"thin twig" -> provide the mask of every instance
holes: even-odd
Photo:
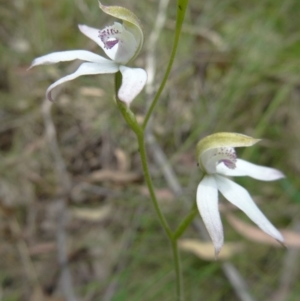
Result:
[[[285,258],[284,258],[282,270],[281,274],[281,278],[279,282],[279,286],[278,288],[270,299],[271,300],[277,301],[281,301],[288,300],[289,295],[291,290],[291,287],[296,280],[297,282],[297,275],[299,272],[299,251],[300,250],[291,248],[292,249],[287,249]],[[294,226],[294,230],[299,233],[300,233],[300,224],[298,220]]]
[[[240,300],[245,301],[255,301],[255,300],[251,295],[248,290],[247,284],[246,283],[241,275],[237,269],[232,263],[228,262],[224,262],[222,265],[222,269],[227,278],[230,282],[235,291],[236,295],[238,296]]]
[[[177,48],[179,41],[182,26],[185,15],[186,9],[188,4],[188,0],[184,0],[182,4],[181,1],[182,0],[178,0],[178,4],[181,3],[178,7],[177,12],[176,21],[176,25],[174,39],[172,49],[170,55],[169,61],[165,73],[157,91],[152,102],[151,103],[149,108],[145,116],[142,127],[144,129],[146,128],[150,118],[152,115],[154,109],[165,87],[165,85],[169,77],[173,64],[177,50]],[[162,23],[163,25],[165,21],[166,9],[166,5],[165,7],[165,12],[161,13],[162,9],[157,13],[161,14],[161,17]],[[161,29],[159,22],[155,22],[160,26],[157,26],[158,28],[159,33]],[[161,2],[164,1],[168,1],[166,0],[161,0],[160,4],[162,3],[166,3],[167,5],[167,2]]]
[[[72,277],[69,269],[68,262],[67,247],[66,249],[67,234],[65,229],[66,227],[66,203],[64,199],[58,199],[57,204],[57,230],[56,237],[57,243],[58,261],[60,268],[60,285],[63,292],[64,296],[67,301],[74,301],[78,300],[75,294],[72,281]]]
[[[69,175],[67,171],[66,165],[60,151],[57,140],[56,135],[56,131],[55,126],[52,119],[51,112],[52,103],[49,100],[45,99],[42,106],[42,111],[45,127],[46,136],[50,151],[54,159],[55,169],[60,186],[61,190],[63,190],[59,192],[66,196],[68,195],[71,189],[71,180]]]
[[[168,183],[168,185],[176,196],[178,196],[182,195],[183,191],[183,190],[172,167],[167,158],[165,154],[160,146],[157,142],[153,134],[152,135],[151,127],[149,127],[148,129],[147,127],[146,137],[147,145],[148,145],[156,163],[156,165],[160,167],[163,174],[165,178]]]
[[[42,112],[44,120],[47,141],[52,155],[54,159],[55,169],[60,186],[60,194],[64,196],[58,200],[57,221],[57,243],[58,259],[61,270],[61,275],[60,282],[63,293],[67,301],[77,301],[72,283],[72,279],[70,271],[68,267],[68,259],[66,247],[66,202],[72,186],[70,177],[67,171],[66,165],[60,151],[57,140],[56,135],[56,131],[55,126],[52,119],[51,112],[52,103],[45,99],[42,106]]]
[[[148,109],[150,105],[149,103],[152,98],[154,91],[154,79],[156,71],[156,63],[155,54],[157,42],[166,21],[166,17],[167,7],[169,3],[169,0],[160,0],[159,5],[157,16],[154,25],[152,32],[150,34],[147,45],[146,68],[147,73],[148,77],[147,81],[146,88],[145,88],[148,101]]]

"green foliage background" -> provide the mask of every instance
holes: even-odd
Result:
[[[278,168],[286,174],[287,179],[274,183],[265,183],[246,178],[237,180],[260,202],[260,208],[277,227],[293,229],[299,224],[300,188],[300,101],[300,4],[298,0],[273,1],[203,0],[190,0],[178,52],[170,78],[154,114],[153,131],[177,174],[184,189],[184,195],[177,199],[162,201],[163,210],[171,224],[177,225],[187,211],[186,201],[192,204],[200,177],[194,156],[195,145],[200,138],[213,132],[222,131],[239,132],[264,139],[259,145],[247,150],[238,150],[240,157],[259,164]],[[17,238],[8,231],[9,220],[16,218],[22,229],[22,238],[30,248],[42,243],[55,241],[51,207],[57,196],[58,185],[53,163],[44,135],[43,119],[40,111],[45,91],[49,84],[68,72],[68,63],[26,70],[34,58],[53,51],[73,49],[87,49],[102,54],[101,50],[78,31],[77,23],[101,28],[115,21],[100,12],[96,0],[26,0],[1,1],[0,6],[0,192],[0,199],[2,215],[0,226],[0,279],[3,301],[31,300],[32,288],[26,277],[16,247]],[[95,193],[85,194],[80,200],[75,189],[67,208],[93,208],[110,205],[114,212],[103,221],[91,223],[72,219],[68,225],[70,255],[79,254],[70,266],[77,293],[83,296],[92,294],[91,300],[100,300],[111,281],[116,280],[118,284],[112,301],[173,300],[174,278],[168,243],[157,221],[147,196],[141,193],[143,182],[123,184],[106,181],[97,185],[109,192],[99,196]],[[113,99],[113,76],[80,77],[64,87],[53,109],[53,117],[57,130],[60,147],[73,181],[74,189],[94,171],[105,168],[119,170],[114,149],[121,149],[126,154],[130,172],[141,173],[137,147],[134,137],[121,118]],[[245,250],[231,259],[248,284],[250,293],[258,300],[271,300],[282,281],[287,250],[247,241],[235,232],[224,219],[225,239],[229,241],[243,241],[246,245]],[[205,262],[188,253],[181,253],[186,300],[239,300],[222,271],[220,262]],[[162,79],[171,49],[176,13],[175,1],[171,0],[168,8],[166,25],[156,47],[157,70],[156,84]],[[57,266],[56,251],[52,251],[31,257],[44,290],[50,294],[53,288],[56,295]],[[139,1],[126,0],[117,2],[105,1],[107,5],[118,4],[131,9],[140,18],[144,28],[146,44],[156,17],[158,4],[157,0]],[[292,271],[296,277],[288,288],[287,301],[299,300],[299,253]],[[159,167],[155,165],[150,153],[153,178],[158,189],[166,189],[167,185]],[[145,112],[145,98],[143,93],[133,102],[132,109],[141,119]],[[102,96],[86,96],[81,87],[100,89]],[[147,47],[145,46],[134,64],[144,68]],[[195,230],[191,227],[184,237],[197,237]],[[118,273],[113,269],[121,262],[125,266]],[[130,235],[130,246],[124,249],[123,242]]]

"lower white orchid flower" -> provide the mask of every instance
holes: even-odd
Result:
[[[122,7],[114,6],[105,6],[100,3],[100,7],[105,13],[122,20],[122,24],[117,22],[101,30],[89,27],[85,25],[79,25],[79,30],[88,37],[98,44],[104,51],[110,60],[91,52],[84,50],[76,50],[57,52],[51,53],[35,59],[29,68],[39,65],[46,64],[52,64],[64,61],[69,61],[77,59],[82,60],[87,62],[81,64],[79,68],[73,73],[60,79],[48,87],[46,93],[46,97],[52,101],[51,93],[54,88],[63,83],[74,79],[83,75],[110,74],[120,71],[122,74],[122,84],[118,92],[118,98],[129,106],[132,101],[141,91],[146,83],[147,77],[146,71],[140,68],[131,68],[124,66],[135,58],[140,51],[143,43],[143,33],[138,18],[130,11]]]
[[[197,156],[198,164],[205,174],[198,186],[197,193],[197,206],[206,227],[214,245],[216,257],[223,246],[224,240],[223,229],[218,206],[218,189],[226,199],[248,215],[249,218],[255,223],[265,232],[281,243],[284,241],[280,232],[273,226],[256,205],[246,189],[230,180],[225,176],[249,176],[255,179],[265,181],[271,181],[284,178],[284,174],[278,170],[272,168],[256,165],[246,161],[237,158],[234,147],[245,147],[252,146],[260,140],[240,134],[232,133],[217,133],[206,137],[197,143]]]

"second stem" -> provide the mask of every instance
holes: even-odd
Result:
[[[168,237],[171,245],[173,254],[175,271],[176,275],[176,301],[183,301],[182,292],[182,279],[181,272],[179,255],[177,243],[177,237],[174,236],[163,214],[160,209],[156,196],[151,177],[149,170],[147,156],[146,152],[145,143],[144,131],[136,132],[137,137],[139,146],[139,151],[141,159],[144,174],[146,183],[150,194],[151,199],[160,222]]]

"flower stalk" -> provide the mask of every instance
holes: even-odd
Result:
[[[149,170],[147,157],[145,145],[144,131],[141,127],[140,130],[134,129],[137,137],[139,147],[139,151],[143,169],[145,179],[150,195],[151,200],[158,218],[170,242],[172,250],[173,255],[174,265],[176,276],[176,295],[177,301],[182,301],[182,279],[179,254],[177,242],[178,238],[180,237],[191,222],[193,217],[195,217],[195,214],[189,216],[189,218],[184,220],[184,226],[181,226],[179,230],[177,230],[173,233],[168,224],[161,210],[157,199]]]
[[[147,125],[155,107],[164,88],[170,74],[173,64],[177,50],[182,26],[185,16],[186,9],[188,4],[188,0],[178,0],[177,3],[177,13],[174,40],[169,60],[164,76],[161,83],[147,112],[142,126],[145,129]]]
[[[197,204],[195,201],[190,211],[184,218],[177,228],[173,234],[173,240],[175,240],[179,239],[186,230],[190,225],[198,213]]]
[[[134,115],[118,98],[118,92],[122,82],[121,76],[119,72],[115,75],[116,98],[118,106],[125,120],[136,135],[139,147],[139,151],[144,174],[145,179],[149,192],[151,200],[158,218],[169,240],[172,249],[175,273],[176,275],[176,301],[183,301],[182,286],[182,279],[178,246],[177,240],[191,223],[197,212],[194,206],[191,211],[179,226],[177,230],[173,233],[168,224],[161,210],[157,199],[149,170],[145,142],[145,129],[167,81],[173,64],[177,49],[183,21],[188,2],[188,0],[178,0],[177,5],[177,13],[175,37],[168,65],[164,77],[146,115],[142,126],[139,125]]]

